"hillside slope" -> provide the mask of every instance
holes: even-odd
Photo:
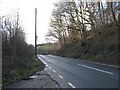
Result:
[[[118,52],[119,54],[118,47],[118,32],[113,32],[115,33],[110,33],[109,35],[105,35],[101,37],[103,38],[96,37],[98,38],[83,40],[77,43],[73,43],[69,44],[65,47],[65,46],[60,48],[60,49],[56,51],[56,55],[65,56],[65,57],[78,58],[84,60],[82,59],[87,60],[89,60],[102,63],[111,64],[118,65]]]

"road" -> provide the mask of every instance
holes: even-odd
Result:
[[[57,81],[62,88],[118,88],[118,69],[117,67],[109,66],[102,64],[90,62],[85,61],[76,59],[69,58],[56,56],[50,55],[38,55],[38,57],[46,66],[46,71],[51,75],[53,79]]]

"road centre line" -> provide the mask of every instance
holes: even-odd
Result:
[[[80,65],[82,64],[78,64],[76,65]]]
[[[102,72],[113,75],[113,73],[111,72],[105,71],[97,68],[86,66],[87,65],[77,64],[83,67],[85,67],[91,69]]]
[[[51,71],[55,72],[57,71],[53,70]]]
[[[50,67],[49,67],[50,69],[52,68]]]
[[[76,88],[73,84],[69,83],[67,84],[69,85],[73,88]]]
[[[61,75],[58,76],[61,78],[63,78],[63,76]]]

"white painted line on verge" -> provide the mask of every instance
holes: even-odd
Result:
[[[106,73],[110,74],[114,74],[113,73],[106,71],[99,69],[91,67],[85,65],[81,65],[81,66],[91,69],[95,70]]]
[[[54,69],[53,72],[56,72]]]
[[[76,88],[73,84],[69,83],[67,84],[69,85],[73,88]]]
[[[61,75],[58,76],[61,78],[63,78],[63,76]]]

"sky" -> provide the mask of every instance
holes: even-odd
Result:
[[[45,36],[48,31],[49,27],[50,17],[52,13],[52,11],[54,8],[54,3],[55,3],[59,0],[0,0],[0,17],[1,17],[8,14],[16,14],[17,10],[19,11],[19,15],[21,23],[22,27],[23,26],[26,36],[26,40],[28,44],[34,44],[34,39],[35,23],[35,8],[37,8],[37,34],[38,38],[37,40],[37,44],[44,43],[46,42],[45,37]]]

